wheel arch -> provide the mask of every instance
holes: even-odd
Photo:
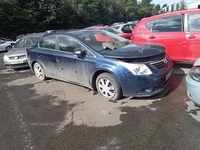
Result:
[[[31,69],[34,73],[34,65],[36,62],[37,61],[33,61],[31,65]]]
[[[36,63],[40,64],[41,68],[42,67],[46,77],[46,73],[42,64],[36,61],[33,61],[31,65],[31,68],[34,73],[34,64]]]
[[[92,88],[95,90],[97,90],[96,84],[96,80],[99,75],[103,73],[109,73],[113,75],[119,83],[121,88],[123,87],[121,85],[121,83],[117,77],[112,71],[106,70],[100,70],[96,71],[93,75],[92,78],[91,82],[92,80]],[[122,93],[123,93],[123,89],[122,89]]]

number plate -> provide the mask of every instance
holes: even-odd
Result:
[[[11,64],[19,64],[23,63],[23,61],[12,61]]]

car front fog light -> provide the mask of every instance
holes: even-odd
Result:
[[[189,73],[190,77],[194,80],[198,82],[200,82],[200,67],[192,67],[192,68]]]

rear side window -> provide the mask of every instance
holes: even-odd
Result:
[[[181,32],[183,27],[182,26],[182,15],[175,15],[177,16],[172,16],[168,17],[160,18],[153,21],[148,22],[146,23],[146,27],[152,32]]]
[[[189,13],[188,18],[189,26],[188,24],[189,29],[189,32],[200,32],[200,14],[190,14]]]

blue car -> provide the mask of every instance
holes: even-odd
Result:
[[[48,77],[53,78],[88,87],[99,92],[104,97],[110,100],[117,100],[124,96],[145,97],[157,94],[164,90],[172,75],[173,71],[173,62],[165,52],[165,47],[158,45],[151,44],[135,45],[130,41],[110,32],[99,30],[78,30],[74,31],[63,31],[53,32],[44,36],[36,45],[31,48],[27,49],[27,57],[29,66],[34,72],[38,79],[44,80]]]

